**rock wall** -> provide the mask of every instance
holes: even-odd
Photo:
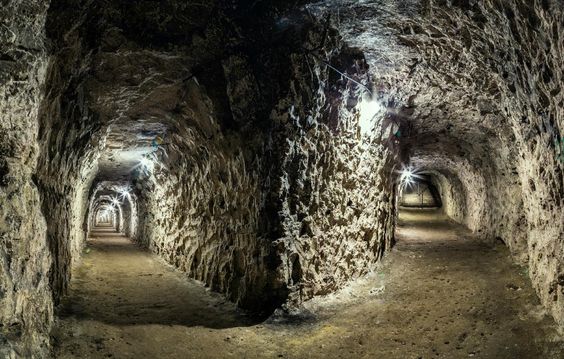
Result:
[[[37,181],[42,198],[43,212],[47,220],[47,236],[53,261],[50,273],[54,299],[56,303],[66,291],[70,278],[72,266],[77,263],[85,243],[87,228],[85,220],[88,207],[88,193],[97,172],[97,160],[104,135],[100,130],[100,122],[94,113],[90,112],[86,100],[84,84],[90,60],[87,54],[89,50],[84,44],[76,27],[76,15],[69,15],[70,9],[63,13],[58,12],[57,3],[53,3],[49,10],[46,26],[48,36],[51,42],[46,83],[46,95],[40,107],[39,129],[40,154],[37,175]]]
[[[244,54],[233,55],[223,62],[222,70],[232,118],[237,123],[246,123],[238,133],[226,131],[214,114],[217,105],[207,94],[208,87],[198,85],[198,78],[187,84],[168,143],[156,152],[155,172],[139,181],[141,230],[141,242],[179,268],[221,292],[244,307],[269,311],[286,302],[291,310],[312,296],[331,292],[341,287],[349,280],[367,272],[391,245],[393,234],[393,197],[394,176],[389,176],[394,158],[379,130],[364,134],[359,127],[362,90],[352,81],[344,80],[323,62],[331,61],[362,81],[367,81],[362,55],[354,52],[319,49],[319,54],[287,51],[284,47],[279,53],[264,55],[271,49],[261,50],[268,68],[261,67]],[[311,24],[284,41],[302,41],[305,47],[327,40],[327,48],[338,47],[335,36],[318,24]],[[382,114],[377,118],[370,118],[376,128],[382,125]],[[273,107],[262,112],[261,100]],[[273,78],[285,79],[278,83],[272,83]],[[270,99],[261,98],[266,91]]]
[[[400,114],[404,160],[419,161],[419,154],[432,155],[449,163],[450,168],[463,170],[468,164],[471,171],[459,171],[453,174],[466,186],[466,208],[485,193],[486,203],[479,212],[467,210],[464,222],[485,240],[501,239],[508,245],[518,261],[528,262],[532,281],[542,301],[559,323],[564,324],[562,280],[562,177],[561,144],[562,118],[563,8],[560,1],[536,1],[514,0],[468,1],[360,2],[334,0],[312,6],[311,11],[321,18],[329,13],[340,14],[331,21],[340,30],[348,44],[359,48],[365,53],[377,86],[394,99],[395,107],[387,110]]]
[[[2,3],[0,10],[0,358],[28,357],[46,357],[48,353],[50,325],[53,319],[52,303],[48,275],[51,260],[46,237],[46,224],[41,211],[41,202],[34,178],[39,150],[37,139],[38,125],[38,109],[43,96],[47,59],[45,48],[44,25],[47,7],[43,1],[10,1]]]
[[[443,170],[434,169],[430,173],[432,182],[439,192],[441,198],[443,211],[452,219],[458,223],[462,223],[466,217],[466,191],[461,182],[454,172],[449,169]]]
[[[128,237],[134,240],[138,240],[139,236],[139,232],[138,228],[139,218],[137,206],[137,196],[134,194],[130,194],[129,196],[125,196],[122,200],[121,208],[123,212],[123,219],[124,223],[123,228],[123,233]]]
[[[257,309],[277,305],[280,282],[273,278],[270,260],[270,241],[258,235],[258,220],[260,208],[264,201],[260,188],[258,172],[262,164],[259,155],[253,151],[253,140],[244,141],[234,134],[223,134],[214,113],[211,102],[196,80],[187,85],[184,102],[179,110],[177,127],[171,130],[166,142],[157,152],[161,160],[155,162],[154,173],[150,171],[138,183],[139,195],[140,241],[169,262],[196,279],[203,281],[214,290],[223,292],[232,300],[244,307]],[[192,124],[188,128],[185,123]]]
[[[280,113],[276,113],[273,136],[277,142],[279,159],[275,163],[275,187],[281,231],[280,236],[276,241],[281,258],[284,278],[290,289],[289,304],[295,305],[314,296],[330,293],[340,288],[348,281],[368,272],[392,244],[393,236],[395,175],[391,175],[394,162],[393,149],[388,145],[389,139],[383,130],[384,112],[362,113],[362,95],[370,91],[354,82],[369,83],[363,55],[351,49],[340,49],[338,43],[332,42],[336,50],[320,55],[291,55],[292,72],[289,97],[279,103]],[[306,49],[322,42],[322,31],[310,32]],[[367,116],[369,131],[364,132],[360,116]],[[346,78],[335,72],[336,68],[345,73]],[[364,102],[377,101],[365,98]]]
[[[507,74],[502,95],[503,110],[513,127],[518,155],[514,163],[522,186],[523,212],[519,213],[520,220],[526,223],[529,274],[542,302],[551,312],[564,331],[564,167],[562,134],[564,130],[564,94],[562,87],[564,76],[564,46],[563,42],[564,26],[564,14],[561,2],[535,2],[531,4],[523,1],[506,5],[503,9],[503,24],[507,37],[497,37],[498,44],[508,49],[521,49],[507,52],[504,58],[499,58],[497,68],[502,78]]]

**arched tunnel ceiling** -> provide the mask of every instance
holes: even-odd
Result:
[[[191,78],[191,68],[195,65],[197,60],[188,56],[181,55],[186,49],[180,53],[167,53],[146,50],[133,43],[128,43],[124,38],[117,48],[101,49],[91,61],[92,73],[85,85],[90,107],[104,118],[110,120],[158,118],[165,116],[174,109],[179,100],[180,91],[184,83]],[[102,40],[111,41],[114,33],[110,32]]]
[[[131,195],[133,190],[129,181],[115,181],[101,181],[95,184],[95,185],[91,190],[89,197],[91,197],[91,201],[101,197],[109,198],[116,197],[122,197]]]
[[[426,1],[362,1],[332,0],[310,5],[309,9],[321,17],[331,15],[332,24],[338,28],[347,43],[363,51],[377,86],[376,91],[384,102],[392,101],[396,112],[394,116],[405,123],[403,134],[405,145],[414,148],[437,139],[441,141],[456,143],[458,148],[478,141],[483,148],[470,148],[465,151],[479,157],[500,146],[493,144],[501,137],[510,139],[513,135],[506,118],[502,114],[505,104],[500,94],[507,89],[505,67],[506,59],[514,54],[502,52],[511,35],[500,33],[498,28],[508,26],[506,19],[497,10],[494,3],[463,2],[446,10],[440,2]],[[496,17],[499,23],[492,23]]]
[[[137,121],[126,121],[115,123],[109,126],[108,134],[105,139],[105,148],[99,159],[98,166],[97,181],[130,181],[139,174],[140,159],[154,152],[153,141],[159,137],[164,137],[168,127],[165,124],[156,122],[139,120]]]
[[[421,1],[366,1],[332,0],[307,5],[308,10],[320,19],[331,14],[331,24],[337,28],[347,44],[358,48],[364,53],[376,86],[375,92],[393,117],[402,124],[402,140],[404,155],[411,156],[416,148],[440,145],[442,152],[464,153],[478,159],[500,148],[505,156],[508,150],[499,145],[498,137],[510,138],[514,137],[505,116],[501,116],[500,89],[504,81],[501,75],[505,54],[491,53],[496,41],[503,41],[484,17],[493,5],[486,6],[462,4],[447,11],[437,3]],[[149,152],[150,134],[164,134],[179,111],[184,111],[179,104],[186,82],[198,81],[192,71],[222,52],[220,44],[210,34],[211,25],[204,31],[209,42],[204,53],[197,45],[197,35],[179,51],[156,51],[139,46],[143,40],[132,35],[129,28],[120,24],[122,28],[109,26],[101,36],[102,47],[90,60],[91,74],[84,83],[88,106],[109,127],[105,150],[100,159],[100,180],[120,180],[130,178],[132,169],[142,154]],[[187,28],[206,27],[194,19],[184,19]],[[132,20],[128,25],[134,28],[136,23]]]
[[[47,24],[47,33],[59,47],[59,57],[67,59],[67,63],[60,63],[62,73],[67,65],[81,68],[77,74],[72,68],[67,71],[78,79],[80,89],[76,94],[81,105],[88,109],[89,118],[82,118],[91,128],[90,133],[102,133],[100,144],[93,144],[101,148],[95,182],[131,180],[136,177],[135,170],[141,158],[153,152],[152,140],[157,136],[165,138],[170,127],[193,126],[194,114],[199,110],[197,105],[189,106],[191,101],[186,89],[192,86],[201,86],[196,75],[201,78],[204,85],[214,77],[203,70],[210,63],[217,67],[217,54],[223,51],[223,41],[220,34],[213,33],[221,28],[212,14],[217,5],[213,0],[206,4],[180,3],[173,1],[154,2],[144,1],[138,3],[101,1],[95,5],[79,4],[78,9],[70,10],[77,5],[70,1],[57,1],[51,6]],[[75,16],[77,11],[84,15]]]
[[[99,162],[98,181],[111,180],[116,181],[132,179],[142,157],[153,152],[152,141],[158,137],[164,138],[170,123],[171,112],[175,110],[181,96],[182,83],[189,75],[188,67],[190,63],[186,58],[138,49],[130,49],[128,45],[122,45],[121,51],[100,51],[92,62],[93,76],[86,81],[85,87],[88,105],[107,126],[107,135],[105,139],[105,149],[102,153]],[[120,32],[111,32],[105,40],[120,44],[119,38],[124,41]]]

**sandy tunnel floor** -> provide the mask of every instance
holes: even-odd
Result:
[[[527,279],[526,269],[513,264],[504,245],[490,247],[474,240],[460,227],[429,211],[412,211],[402,212],[397,236],[398,243],[380,267],[336,294],[307,302],[306,307],[313,315],[298,324],[283,324],[270,321],[258,324],[217,295],[168,266],[150,253],[140,250],[126,238],[100,233],[91,241],[80,267],[75,271],[70,293],[60,308],[58,324],[53,333],[57,358],[382,358],[564,358],[564,343],[557,333],[552,320],[544,314]]]

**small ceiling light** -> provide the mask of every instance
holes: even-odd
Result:
[[[362,134],[368,134],[373,130],[376,123],[376,116],[384,111],[384,108],[380,102],[371,98],[367,95],[362,98],[359,104],[358,108],[360,113],[359,122],[360,129]]]
[[[117,189],[117,193],[119,194],[118,198],[119,196],[120,201],[122,201],[126,199],[131,199],[131,186],[127,185],[123,186],[122,186]]]
[[[113,197],[112,196],[111,201],[113,208],[114,206],[118,206],[120,203],[119,199],[117,197]]]
[[[400,184],[400,186],[404,187],[408,187],[416,182],[418,178],[422,178],[416,173],[418,172],[411,167],[405,167],[398,173],[400,174],[399,178]]]
[[[411,169],[404,169],[401,174],[401,181],[407,183],[411,183],[413,182],[414,174]]]
[[[150,172],[152,172],[154,168],[154,162],[148,158],[146,157],[142,157],[139,162],[139,163],[144,170]]]

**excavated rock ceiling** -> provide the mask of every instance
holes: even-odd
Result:
[[[144,156],[153,152],[152,141],[158,137],[164,137],[167,129],[166,125],[159,123],[155,123],[139,120],[109,126],[109,130],[105,142],[105,149],[100,156],[98,163],[99,168],[97,176],[97,180],[102,181],[131,181],[140,165],[139,161]]]
[[[482,6],[464,8],[433,6],[428,2],[426,6],[419,1],[338,1],[332,0],[309,6],[320,18],[331,13],[333,25],[337,27],[347,43],[362,50],[367,60],[380,97],[386,100],[393,99],[394,103],[391,109],[400,120],[408,121],[408,143],[404,141],[405,146],[422,147],[428,144],[432,146],[442,146],[449,150],[458,150],[480,157],[490,152],[489,141],[496,141],[497,136],[511,136],[507,129],[507,121],[500,113],[499,103],[500,91],[496,82],[500,80],[494,40],[501,40],[498,32],[487,33],[498,28],[485,28],[483,23],[474,20],[488,21],[481,12]],[[498,53],[507,45],[500,43]],[[477,137],[481,141],[473,141]]]
[[[188,59],[172,55],[142,50],[134,51],[121,48],[118,52],[100,52],[93,62],[93,77],[86,82],[85,89],[87,94],[89,107],[99,115],[102,121],[109,124],[105,141],[105,149],[102,153],[99,162],[98,180],[125,180],[133,178],[141,157],[152,152],[152,142],[156,137],[164,138],[170,123],[170,115],[179,101],[180,90],[184,82],[189,76],[188,67],[190,63]]]
[[[542,300],[557,318],[564,318],[564,303],[562,259],[564,244],[561,237],[563,217],[563,161],[559,159],[564,123],[564,97],[562,92],[564,55],[564,5],[562,1],[439,0],[411,1],[366,0],[362,1],[331,0],[308,5],[310,12],[319,19],[330,17],[330,23],[337,28],[347,44],[359,48],[366,56],[375,85],[378,99],[388,106],[388,114],[401,125],[402,158],[417,168],[442,173],[453,183],[458,182],[466,198],[467,207],[464,222],[484,238],[497,238],[506,242],[518,260],[529,264],[531,278]]]

